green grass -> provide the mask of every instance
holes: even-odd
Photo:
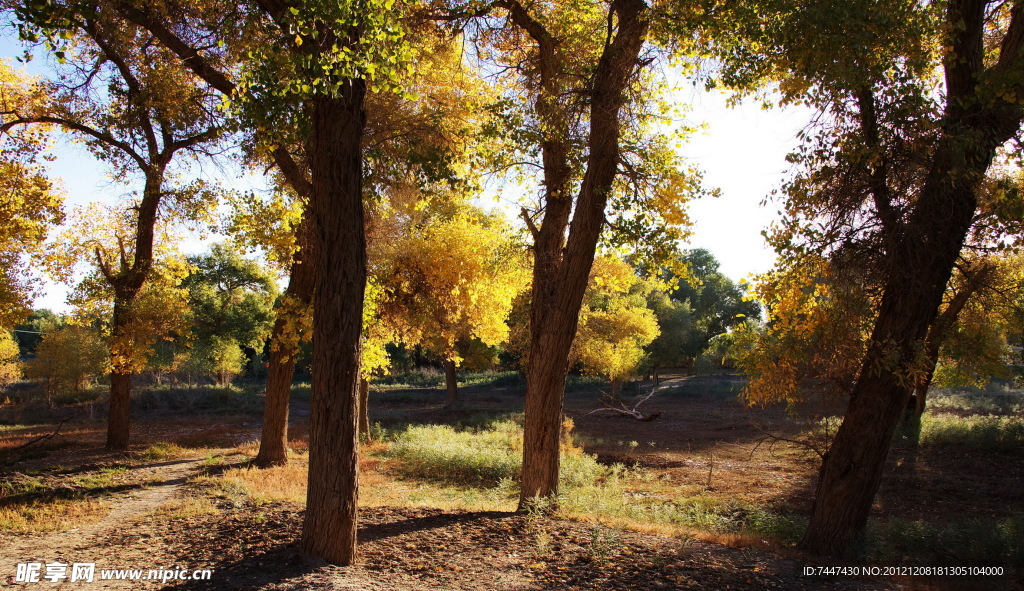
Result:
[[[934,389],[930,392],[927,402],[929,410],[933,412],[953,412],[965,414],[986,415],[1000,415],[1013,414],[1024,415],[1024,393],[1012,390],[991,392],[972,389],[955,390],[939,389]]]
[[[985,566],[1003,566],[1019,570],[1024,569],[1024,513],[1018,513],[1002,519],[966,519],[943,523],[897,519],[869,523],[866,548],[867,559],[878,564],[898,564],[912,566],[960,565]]]
[[[487,487],[498,486],[502,481],[518,479],[522,461],[522,426],[510,419],[492,419],[481,427],[459,429],[446,425],[411,425],[391,436],[389,455],[400,460],[399,469],[405,476]],[[563,457],[561,480],[564,487],[578,487],[605,477],[611,469],[598,464],[595,457],[576,451]]]
[[[948,414],[940,414],[929,412],[922,417],[920,442],[921,446],[949,446],[973,450],[1010,452],[1024,450],[1024,418],[1005,416],[959,416]]]

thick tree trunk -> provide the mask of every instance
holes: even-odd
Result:
[[[261,441],[259,451],[254,463],[261,467],[286,464],[290,391],[299,350],[295,328],[300,321],[300,316],[308,312],[308,306],[312,299],[314,283],[314,255],[311,242],[308,238],[309,224],[304,220],[296,230],[299,247],[292,264],[290,281],[284,295],[272,333]]]
[[[457,377],[457,369],[454,361],[447,359],[443,359],[443,365],[445,370],[446,392],[446,402],[445,407],[451,407],[458,403],[459,399]]]
[[[130,410],[132,386],[132,373],[122,370],[123,362],[118,359],[122,354],[120,347],[127,346],[123,339],[130,320],[130,306],[135,294],[123,294],[119,297],[115,297],[111,331],[111,355],[112,367],[110,383],[110,398],[109,402],[106,449],[122,451],[129,449],[130,439]]]
[[[358,478],[358,387],[363,304],[366,279],[366,253],[362,196],[361,142],[364,123],[365,82],[348,79],[336,98],[319,97],[310,100],[311,114],[307,150],[312,178],[313,198],[310,204],[313,240],[316,246],[314,309],[314,326],[308,492],[301,544],[304,552],[336,564],[349,565],[356,561]]]
[[[110,379],[110,401],[108,415],[108,424],[106,449],[122,451],[129,449],[130,437],[130,422],[131,374],[117,371],[112,371]]]
[[[365,378],[361,378],[359,384],[359,436],[362,441],[370,442],[371,440],[369,417],[369,381]]]
[[[618,378],[612,378],[610,381],[611,397],[615,399],[619,398],[621,393],[623,384],[623,380]]]

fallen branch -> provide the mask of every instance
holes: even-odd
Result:
[[[655,385],[648,394],[635,401],[631,407],[627,407],[622,401],[617,399],[602,391],[602,397],[599,402],[605,407],[596,409],[586,414],[589,415],[601,412],[614,412],[628,416],[642,422],[647,422],[655,420],[661,415],[660,411],[655,413],[647,414],[639,410],[639,407],[650,399],[656,392],[658,388]]]
[[[61,421],[53,432],[39,436],[23,444],[4,450],[2,451],[9,452],[16,451],[55,437],[60,431],[64,424],[71,420],[75,417],[70,417]]]

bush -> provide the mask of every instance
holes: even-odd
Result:
[[[485,428],[461,431],[446,425],[410,426],[393,437],[389,454],[402,460],[398,468],[406,476],[464,484],[496,486],[503,480],[517,479],[521,470],[523,433],[521,425],[511,420],[495,421]],[[594,457],[583,453],[576,446],[566,445],[563,454],[561,481],[564,486],[571,488],[594,482],[608,473],[609,469],[598,464]]]

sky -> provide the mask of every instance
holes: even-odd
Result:
[[[681,150],[685,158],[703,171],[706,187],[719,189],[721,197],[699,199],[690,204],[692,235],[685,248],[706,248],[719,259],[721,273],[737,281],[770,269],[774,262],[774,254],[767,246],[761,233],[777,216],[777,205],[770,202],[762,207],[761,201],[781,186],[787,171],[785,156],[797,146],[797,133],[810,121],[810,111],[795,108],[764,110],[756,100],[747,100],[730,108],[725,93],[688,89],[677,93],[680,101],[689,104],[687,123],[702,127]],[[55,151],[57,157],[51,166],[51,175],[62,179],[67,195],[66,208],[94,201],[114,202],[128,190],[124,185],[112,182],[101,165],[82,148],[68,142],[61,142]],[[46,282],[43,287],[44,295],[36,300],[35,305],[65,312],[67,287]],[[3,31],[0,35],[0,57],[12,58],[20,54],[20,48]],[[244,180],[230,179],[225,181],[235,186],[253,187],[260,179],[249,178]],[[29,63],[29,71],[42,71],[46,64],[40,60]],[[186,250],[201,251],[205,243],[197,240]]]

